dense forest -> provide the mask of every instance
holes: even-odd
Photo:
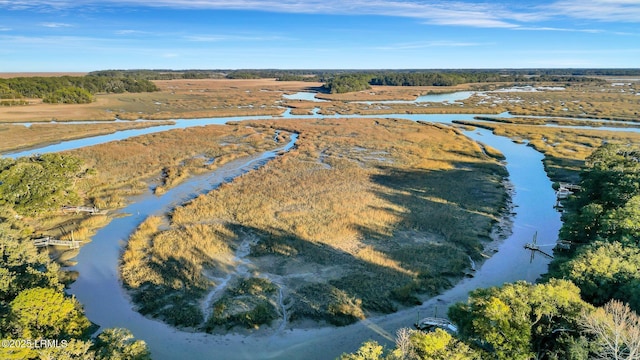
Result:
[[[127,329],[106,329],[96,336],[92,337],[97,327],[88,320],[77,300],[65,294],[64,287],[70,276],[49,258],[49,254],[36,248],[32,239],[36,237],[33,229],[24,221],[22,217],[50,212],[60,205],[77,198],[74,187],[74,180],[89,173],[76,158],[54,154],[50,154],[15,160],[0,158],[0,334],[2,341],[0,359],[74,359],[93,360],[122,359],[141,360],[150,358],[146,343],[135,339]]]
[[[299,70],[257,69],[231,70],[224,70],[108,70],[92,72],[90,76],[126,78],[134,78],[150,80],[189,79],[209,79],[213,78],[244,79],[274,78],[280,81],[314,81],[323,82],[327,92],[334,93],[341,93],[368,89],[372,85],[403,86],[449,86],[467,83],[509,82],[523,83],[540,82],[566,82],[599,81],[591,77],[598,76],[623,76],[640,75],[640,69],[506,69],[494,70],[474,69],[380,70],[317,70],[311,69]]]
[[[20,77],[0,79],[0,99],[10,99],[39,98],[48,103],[88,103],[93,101],[93,95],[100,93],[149,92],[158,91],[157,87],[149,80],[138,77],[112,76],[90,76],[83,76],[39,77]],[[4,105],[10,105],[15,103],[8,102]]]
[[[565,278],[571,280],[579,287],[583,298],[596,306],[600,306],[613,299],[624,301],[635,311],[640,311],[640,225],[640,147],[607,144],[601,147],[587,159],[588,170],[582,173],[582,185],[584,190],[576,195],[567,205],[569,210],[564,219],[564,224],[560,234],[561,239],[572,244],[571,251],[559,253],[552,263],[548,277]]]
[[[105,70],[92,72],[88,75],[106,77],[130,77],[149,80],[195,79],[251,79],[274,78],[280,81],[319,81],[321,75],[325,73],[324,71],[290,70]]]
[[[467,302],[456,304],[449,309],[448,317],[458,326],[458,333],[453,335],[439,329],[430,333],[406,329],[398,330],[395,348],[388,351],[374,341],[367,341],[354,354],[343,354],[342,359],[573,359],[637,359],[640,353],[640,318],[636,312],[640,310],[640,248],[640,147],[606,144],[594,152],[587,161],[587,167],[581,174],[582,190],[569,200],[560,239],[571,245],[569,250],[557,250],[549,272],[537,285],[520,282],[472,291]]]
[[[498,72],[410,72],[386,71],[388,72],[369,73],[339,74],[326,80],[324,87],[329,93],[344,93],[369,89],[371,85],[400,86],[452,86],[469,83],[519,83],[552,82],[564,83],[571,82],[600,82],[604,81],[588,77],[573,75],[536,74],[534,75],[513,73],[507,74]]]

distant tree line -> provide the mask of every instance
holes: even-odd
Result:
[[[89,75],[92,76],[118,78],[130,78],[150,80],[162,80],[185,79],[210,79],[223,78],[225,77],[225,73],[218,70],[175,70],[164,69],[160,70],[105,70],[90,72]]]
[[[589,76],[627,76],[640,75],[640,69],[503,69],[497,70],[475,69],[425,69],[387,70],[351,70],[329,69],[324,70],[312,69],[289,70],[283,69],[196,70],[108,70],[92,72],[90,76],[118,78],[134,78],[150,80],[189,79],[213,79],[217,78],[238,79],[251,79],[274,78],[280,81],[302,81],[323,82],[325,90],[331,93],[340,93],[365,90],[372,85],[403,86],[450,86],[469,83],[506,82],[522,83],[541,82],[583,82],[604,81]]]
[[[574,75],[564,75],[538,74],[534,75],[514,73],[490,72],[479,71],[473,72],[430,72],[385,71],[376,73],[353,73],[339,74],[326,80],[324,87],[329,93],[342,93],[369,89],[371,85],[400,86],[451,86],[468,83],[493,83],[497,82],[510,83],[555,82],[565,83],[570,82],[603,82],[603,80]]]
[[[49,103],[88,103],[92,101],[94,94],[101,93],[148,92],[159,90],[151,81],[142,78],[119,76],[99,76],[89,75],[84,76],[38,77],[21,77],[0,79],[0,99],[40,98]]]

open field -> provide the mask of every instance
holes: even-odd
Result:
[[[480,261],[483,248],[507,198],[502,182],[505,172],[495,159],[486,156],[478,145],[450,128],[401,120],[364,119],[332,120],[315,120],[242,122],[261,132],[279,128],[300,134],[296,147],[270,163],[176,209],[167,225],[161,218],[151,218],[130,238],[121,269],[124,283],[132,290],[133,299],[143,313],[159,317],[172,324],[214,331],[222,322],[227,327],[258,327],[282,315],[285,310],[296,324],[311,320],[339,325],[347,324],[375,313],[387,313],[419,302],[419,297],[432,295],[447,287],[470,267],[470,258]]]

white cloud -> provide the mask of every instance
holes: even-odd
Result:
[[[73,25],[65,23],[47,22],[49,23],[41,23],[40,25],[44,27],[51,28],[61,28],[72,27]]]
[[[567,28],[545,27],[533,27],[523,26],[515,29],[516,30],[539,31],[551,31],[568,32],[572,32],[595,33],[601,33],[605,32],[603,30],[593,29],[575,29]]]
[[[183,38],[188,41],[195,42],[211,42],[234,41],[275,41],[285,40],[288,38],[277,36],[263,36],[241,35],[216,34],[212,35],[194,35],[184,36]]]
[[[636,23],[640,22],[640,1],[636,0],[559,0],[546,7],[551,11],[557,14],[561,14],[568,17],[601,21],[614,22],[625,22]]]
[[[17,9],[41,9],[47,7],[52,9],[71,8],[98,8],[126,6],[178,8],[182,9],[221,9],[252,10],[274,12],[317,14],[349,14],[391,16],[419,19],[428,24],[490,28],[523,29],[545,28],[542,26],[525,26],[546,20],[562,18],[572,18],[601,21],[639,23],[640,19],[640,0],[558,0],[546,5],[529,5],[507,0],[488,2],[480,2],[468,0],[434,0],[430,1],[416,0],[234,0],[97,0],[0,0],[0,8]],[[556,30],[550,27],[548,31]]]
[[[442,40],[440,41],[428,41],[420,42],[402,43],[394,44],[387,46],[383,46],[375,47],[375,49],[388,51],[391,50],[405,50],[418,49],[438,47],[469,47],[486,46],[490,44],[486,43],[464,42]]]
[[[122,29],[124,30],[119,30],[114,33],[117,35],[126,35],[143,34],[149,34],[149,33],[145,31],[134,30],[126,29]]]
[[[432,24],[445,25],[459,25],[477,27],[495,27],[504,28],[515,27],[512,21],[529,21],[534,15],[530,14],[511,12],[504,6],[486,3],[478,4],[461,1],[439,1],[427,2],[415,0],[398,1],[390,0],[352,0],[348,1],[336,0],[156,0],[152,2],[145,0],[112,0],[108,1],[88,0],[79,0],[75,2],[64,0],[36,0],[24,1],[0,0],[0,6],[11,9],[42,8],[48,6],[55,9],[97,6],[105,7],[114,6],[162,7],[192,9],[220,9],[253,10],[274,12],[320,14],[351,14],[405,17],[420,19]]]

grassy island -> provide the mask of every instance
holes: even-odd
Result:
[[[261,132],[265,129],[280,129],[300,134],[296,148],[264,166],[178,208],[170,215],[167,224],[162,218],[150,217],[130,239],[122,261],[121,274],[141,312],[161,318],[175,325],[195,327],[211,331],[220,326],[258,327],[284,317],[293,322],[309,320],[344,325],[377,313],[389,313],[420,302],[421,297],[430,296],[448,287],[470,267],[470,259],[478,260],[507,199],[503,183],[506,172],[496,159],[486,155],[478,145],[451,128],[402,120],[365,119],[317,120],[243,122]]]

